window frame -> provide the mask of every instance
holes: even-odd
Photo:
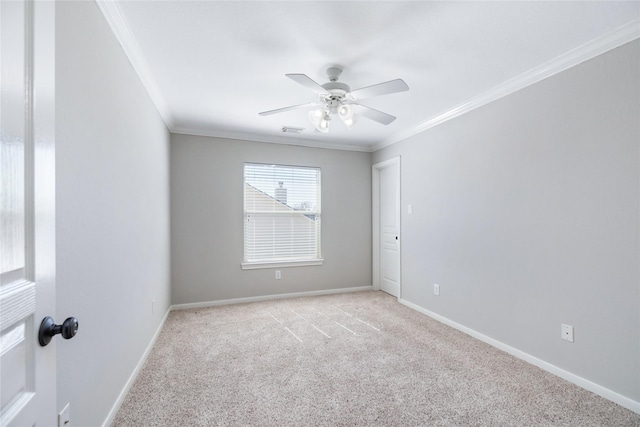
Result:
[[[245,270],[307,266],[316,266],[323,265],[324,261],[322,257],[321,247],[322,221],[321,222],[322,212],[321,202],[322,196],[322,172],[320,167],[312,166],[293,165],[269,163],[249,162],[243,162],[243,195],[242,199],[243,231],[243,260],[240,267]],[[271,166],[295,169],[309,169],[317,171],[316,185],[318,186],[318,193],[317,198],[319,208],[313,212],[316,217],[318,222],[316,234],[316,246],[315,257],[295,259],[268,259],[251,261],[247,260],[247,231],[244,223],[252,212],[247,209],[246,199],[247,195],[247,187],[246,168],[248,165],[263,166]],[[273,215],[288,215],[274,212]],[[263,212],[256,213],[260,215],[266,214]]]

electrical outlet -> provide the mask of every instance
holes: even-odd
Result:
[[[434,287],[433,291],[435,295],[440,295],[440,285],[438,284],[434,284]]]
[[[69,427],[70,425],[70,403],[67,403],[63,410],[59,413],[58,418],[58,427]]]
[[[275,273],[275,279],[281,279],[281,270],[276,270]]]
[[[564,324],[561,324],[561,337],[562,339],[573,343],[574,341],[574,333],[573,326]]]
[[[151,313],[152,315],[155,314],[155,299],[152,299],[151,304]]]
[[[407,212],[408,214],[412,214],[413,212],[413,208],[412,204],[408,204],[407,208]]]

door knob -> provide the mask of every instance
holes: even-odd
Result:
[[[61,334],[64,339],[69,339],[74,337],[78,331],[79,323],[75,317],[69,317],[60,325],[56,325],[51,317],[47,316],[43,320],[40,326],[38,338],[41,346],[47,346],[54,335]]]

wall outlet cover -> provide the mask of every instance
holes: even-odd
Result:
[[[440,285],[438,284],[434,284],[434,289],[433,291],[435,295],[440,295]]]
[[[573,326],[564,324],[562,324],[561,327],[561,338],[569,342],[574,342],[574,335]]]

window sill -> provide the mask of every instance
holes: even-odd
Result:
[[[310,260],[290,261],[279,261],[257,262],[243,262],[241,266],[243,270],[257,269],[276,268],[296,267],[303,266],[318,266],[323,264],[324,260],[322,259],[308,259]]]

